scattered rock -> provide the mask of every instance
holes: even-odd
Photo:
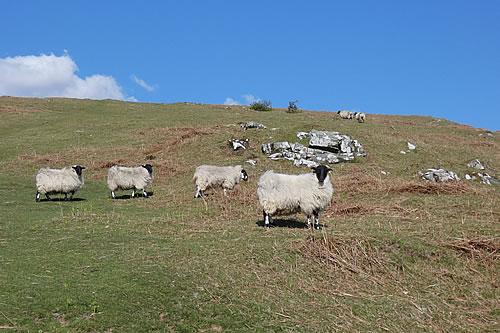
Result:
[[[252,159],[250,159],[246,161],[245,162],[253,166],[255,166],[257,163],[257,161]]]
[[[483,164],[478,160],[480,159],[475,159],[471,161],[466,165],[470,168],[473,168],[481,170],[484,170],[485,168]]]
[[[492,176],[486,173],[477,173],[477,174],[481,180],[482,185],[483,184],[492,185],[500,185],[500,180],[499,180]]]
[[[387,172],[382,170],[381,173],[381,174],[386,175],[390,173]]]
[[[419,172],[419,175],[425,180],[436,182],[458,181],[460,179],[455,172],[443,169],[435,169],[432,168]]]
[[[323,163],[331,164],[336,163],[353,160],[356,156],[367,156],[362,146],[358,141],[337,132],[317,131],[314,130],[310,132],[298,132],[296,136],[300,139],[309,139],[309,146],[307,147],[301,143],[277,142],[268,143],[262,145],[262,152],[266,154],[272,160],[286,159],[292,161],[297,166],[316,166]]]
[[[250,122],[240,123],[240,127],[246,130],[251,128],[260,129],[266,129],[266,125],[265,127],[263,124],[253,121],[248,121]]]
[[[483,133],[478,134],[480,135],[478,136],[485,137],[494,137],[493,133],[491,131],[487,131]]]
[[[473,176],[468,175],[470,174],[465,174],[465,179],[468,180],[472,180],[476,178]]]
[[[247,149],[249,142],[249,140],[247,139],[233,139],[229,140],[230,147],[232,147],[234,151]]]
[[[316,167],[320,164],[316,162],[311,160],[307,160],[303,158],[299,158],[301,159],[297,159],[293,160],[293,164],[298,167],[303,166],[310,167],[308,168]]]
[[[406,154],[406,151],[401,150],[400,153],[401,154]]]
[[[411,150],[415,150],[416,149],[416,145],[409,142],[407,142],[408,149],[411,151]]]

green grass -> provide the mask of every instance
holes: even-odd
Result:
[[[1,97],[0,110],[0,331],[41,332],[234,332],[429,331],[472,332],[497,330],[499,313],[498,294],[499,192],[497,187],[465,182],[455,185],[429,187],[415,175],[424,168],[442,166],[463,175],[468,161],[477,157],[488,165],[490,175],[500,167],[498,131],[494,138],[480,137],[481,130],[427,117],[369,115],[366,123],[338,119],[334,113],[306,112],[291,115],[277,108],[272,112],[257,112],[237,107],[181,103],[168,105],[63,99],[30,99]],[[295,132],[312,129],[333,130],[353,136],[365,146],[368,156],[351,163],[334,165],[332,179],[336,189],[332,206],[322,215],[323,231],[312,232],[302,228],[303,216],[293,216],[266,232],[260,225],[261,215],[255,192],[258,176],[267,169],[297,173],[307,169],[295,169],[289,162],[268,160],[260,153],[260,144],[273,140],[295,140]],[[223,164],[241,163],[249,158],[259,159],[256,167],[246,166],[250,179],[226,198],[217,190],[207,197],[207,205],[193,198],[192,176],[195,166],[206,163]],[[150,159],[155,168],[154,196],[145,199],[111,201],[105,185],[107,163],[138,164]],[[85,165],[86,183],[73,202],[34,202],[34,174],[42,166],[60,167],[77,163]],[[250,138],[250,150],[232,153],[226,143],[232,137]],[[255,120],[277,130],[240,130],[238,122]],[[415,153],[400,155],[408,140],[418,145]]]

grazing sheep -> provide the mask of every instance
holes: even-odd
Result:
[[[198,198],[203,196],[206,189],[212,187],[222,187],[226,196],[227,196],[227,190],[232,190],[241,180],[248,181],[248,175],[241,165],[233,166],[224,166],[224,167],[208,165],[202,165],[196,168],[193,179],[196,185],[196,191],[194,197]]]
[[[151,164],[146,164],[136,167],[113,166],[108,170],[107,185],[113,199],[115,199],[115,190],[128,190],[132,189],[131,197],[134,198],[136,190],[142,191],[144,197],[147,197],[147,193],[144,189],[153,181],[153,168]]]
[[[352,119],[353,117],[353,112],[352,112],[345,110],[339,110],[338,112],[337,110],[337,114],[343,119]]]
[[[362,112],[355,112],[354,114],[354,118],[360,123],[364,123],[366,118],[366,114]]]
[[[328,174],[331,170],[328,166],[321,165],[312,168],[313,173],[302,174],[298,175],[279,174],[272,171],[267,171],[259,178],[257,193],[260,203],[263,208],[265,226],[268,227],[271,222],[271,215],[287,215],[302,212],[307,216],[307,226],[311,227],[311,217],[313,217],[316,229],[319,229],[319,213],[323,210],[330,204],[333,193],[333,188]]]
[[[71,166],[60,169],[43,168],[39,170],[36,176],[36,186],[37,190],[36,195],[36,202],[40,201],[40,195],[44,194],[47,199],[50,200],[49,194],[64,194],[65,196],[64,200],[68,200],[68,192],[70,195],[69,200],[72,200],[74,193],[78,191],[84,183],[82,172],[85,167],[78,165]]]

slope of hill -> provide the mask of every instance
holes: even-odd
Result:
[[[468,160],[478,158],[487,164],[490,175],[500,168],[499,132],[483,136],[485,131],[429,117],[368,115],[366,124],[337,119],[334,113],[310,112],[289,115],[282,110],[260,113],[236,107],[182,103],[168,105],[65,99],[32,99],[1,97],[0,110],[0,328],[24,331],[172,332],[267,331],[451,331],[455,332],[494,331],[498,324],[499,187],[464,181],[450,184],[428,184],[418,179],[417,171],[436,166],[452,169],[463,178]],[[295,140],[295,132],[314,129],[338,131],[359,139],[369,156],[333,166],[332,178],[336,191],[332,205],[322,216],[323,231],[304,230],[304,216],[277,219],[275,227],[265,231],[255,192],[258,176],[267,169],[293,173],[306,172],[285,161],[268,161],[260,151],[260,144],[274,140]],[[34,175],[41,166],[60,167],[77,163],[85,165],[85,185],[74,202],[34,202]],[[198,164],[237,164],[251,158],[259,160],[257,166],[245,166],[251,179],[225,198],[220,191],[211,191],[205,201],[193,199],[192,173]],[[114,164],[138,164],[150,160],[156,171],[152,197],[111,201],[105,185],[106,168]],[[231,137],[248,137],[251,144],[247,151],[233,153],[226,144]],[[242,130],[234,124],[253,119],[278,130]],[[415,153],[401,155],[408,141],[418,144]]]

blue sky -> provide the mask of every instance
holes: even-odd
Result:
[[[453,0],[431,1],[237,1],[16,1],[3,2],[0,18],[0,76],[4,73],[0,93],[26,95],[51,94],[53,87],[39,87],[44,84],[62,87],[68,79],[73,86],[62,94],[83,94],[88,92],[107,91],[124,99],[157,102],[189,101],[221,104],[229,98],[245,104],[245,95],[272,100],[274,106],[285,107],[289,100],[299,100],[299,106],[308,109],[335,111],[344,108],[379,114],[415,114],[441,117],[483,128],[500,130],[500,1],[492,0],[470,1]],[[25,72],[15,75],[20,63],[25,65],[25,58],[13,58],[23,56],[38,56],[42,54],[68,57],[79,68],[72,80],[66,74],[72,72],[71,63],[63,66],[53,62],[64,79],[54,82],[54,69],[48,72],[48,79],[32,83],[36,75]]]

